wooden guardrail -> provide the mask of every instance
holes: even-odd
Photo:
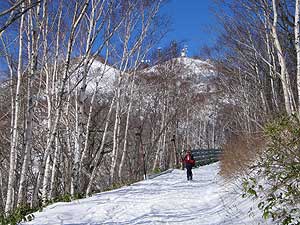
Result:
[[[211,163],[219,161],[222,150],[220,149],[194,149],[190,152],[192,152],[192,156],[193,155],[196,162],[196,166],[201,166],[211,164]]]

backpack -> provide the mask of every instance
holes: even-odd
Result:
[[[187,154],[186,159],[186,163],[192,164],[193,167],[195,165],[195,161],[192,156],[193,155]]]

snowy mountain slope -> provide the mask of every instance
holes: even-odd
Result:
[[[179,76],[183,79],[187,79],[193,82],[193,87],[199,91],[197,92],[208,92],[214,90],[213,85],[210,81],[216,76],[216,73],[213,66],[209,62],[191,58],[185,57],[179,57],[171,60],[176,61],[179,68],[176,69],[178,72],[177,76]],[[96,59],[92,64],[88,75],[86,92],[92,93],[95,88],[98,88],[99,91],[103,93],[113,91],[114,84],[121,71],[109,65],[105,65],[102,61]],[[167,64],[171,62],[166,62],[161,65],[157,65],[152,67],[145,70],[146,73],[156,73],[158,68]],[[80,69],[79,69],[72,79],[74,84],[75,85],[82,80],[81,76]]]
[[[116,80],[120,73],[120,71],[112,66],[107,64],[105,64],[101,61],[96,59],[91,65],[90,70],[89,70],[86,83],[87,85],[86,89],[87,93],[93,93],[94,90],[97,89],[99,94],[100,93],[106,93],[112,91],[114,87],[114,84]],[[77,71],[71,78],[73,85],[79,85],[76,87],[80,88],[81,83],[82,79],[82,75],[81,74],[82,68],[79,68]]]
[[[199,60],[201,59],[196,59],[185,57],[181,57],[176,59],[181,63],[185,65],[186,73],[191,73],[196,74],[199,76],[201,75],[200,79],[206,77],[204,78],[209,78],[213,76],[216,76],[216,72],[215,71],[214,66],[207,61]]]
[[[100,193],[88,198],[67,203],[57,203],[49,206],[42,212],[35,213],[35,220],[24,224],[40,225],[61,224],[75,225],[76,224],[107,224],[114,225],[118,224],[122,225],[143,224],[163,224],[216,225],[267,224],[255,210],[256,217],[249,217],[248,213],[250,208],[255,204],[249,200],[242,199],[236,194],[232,188],[224,188],[222,180],[218,175],[219,163],[214,164],[194,169],[194,181],[190,182],[186,181],[185,171],[179,170],[175,170],[171,173],[165,174],[150,180],[142,181],[132,185],[108,192]]]
[[[175,74],[175,76],[179,77],[184,80],[189,81],[193,83],[192,87],[194,91],[198,93],[202,93],[213,92],[216,90],[215,86],[213,82],[216,77],[217,77],[217,73],[213,65],[208,61],[203,61],[203,60],[186,57],[178,57],[154,66],[150,68],[145,69],[145,73],[155,74],[156,73],[161,74],[159,73],[164,73],[168,71]],[[163,66],[165,69],[162,70]]]
[[[105,90],[113,90],[113,85],[120,73],[120,71],[109,65],[106,65],[99,61],[95,60],[91,66],[88,83],[88,90],[96,88],[96,84],[98,81],[98,87],[100,91],[105,92]]]

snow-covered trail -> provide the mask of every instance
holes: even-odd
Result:
[[[97,194],[89,198],[74,201],[70,203],[57,203],[47,207],[41,212],[35,214],[35,219],[27,224],[51,224],[55,225],[62,224],[69,225],[100,224],[120,225],[131,224],[181,224],[210,225],[259,224],[257,223],[266,224],[258,215],[251,219],[248,214],[249,209],[252,205],[251,201],[242,199],[228,189],[224,189],[221,179],[217,174],[219,170],[219,164],[217,163],[211,165],[198,168],[193,170],[194,176],[194,181],[186,181],[185,171],[179,170],[175,170],[170,173],[159,176],[151,180],[142,181],[132,185],[111,191]]]

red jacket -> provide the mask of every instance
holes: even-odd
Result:
[[[191,164],[193,167],[195,165],[195,161],[192,154],[188,153],[187,153],[184,158],[183,162],[187,164]]]

